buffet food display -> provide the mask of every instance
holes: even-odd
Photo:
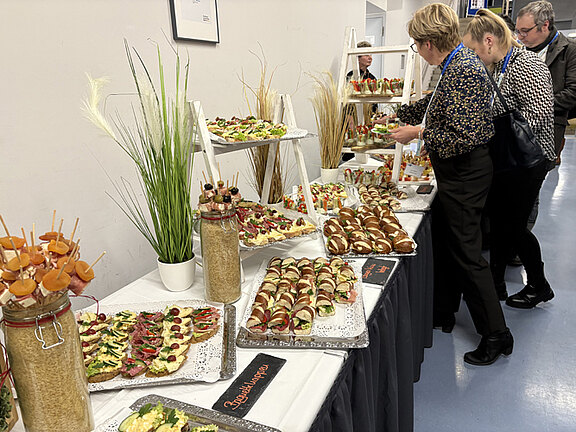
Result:
[[[234,346],[228,327],[234,328],[234,322],[230,323],[235,316],[233,305],[224,307],[209,304],[201,300],[183,300],[172,304],[159,302],[143,304],[101,306],[99,313],[85,311],[78,314],[77,323],[79,329],[86,374],[90,391],[96,391],[194,381],[214,382],[230,374],[230,368],[235,369],[235,356],[229,352]],[[231,364],[223,364],[222,359],[228,359]]]
[[[381,79],[367,79],[358,81],[353,79],[349,83],[349,93],[354,96],[371,96],[376,95],[389,97],[402,95],[404,84],[404,78],[393,78],[391,79],[383,78]]]
[[[207,127],[210,132],[228,142],[260,141],[279,138],[285,135],[287,131],[287,126],[281,123],[275,124],[269,121],[256,119],[253,115],[245,118],[239,118],[234,116],[229,120],[218,117],[213,121],[207,121]]]
[[[428,155],[424,156],[418,155],[414,152],[404,152],[403,155],[399,179],[404,182],[423,183],[430,183],[434,175],[430,159]],[[370,156],[384,163],[385,170],[392,170],[394,162],[394,158],[392,155],[382,154],[375,154]],[[409,176],[404,174],[407,164],[419,165],[417,166],[425,167],[420,177]]]
[[[362,151],[374,149],[381,149],[391,147],[395,145],[395,141],[377,130],[374,127],[366,125],[360,125],[347,130],[344,143],[345,148],[349,147],[353,151]]]
[[[332,213],[337,214],[340,208],[344,207],[349,196],[345,185],[341,183],[324,183],[326,184],[312,183],[310,187],[312,198],[316,211],[321,214],[325,214]],[[284,209],[285,208],[307,214],[308,213],[303,193],[302,185],[297,185],[295,191],[290,195],[284,195],[283,200]]]
[[[279,432],[278,429],[244,419],[232,416],[176,400],[152,394],[140,398],[133,403],[129,409],[124,409],[107,422],[97,432]]]
[[[324,222],[323,229],[326,250],[329,256],[357,257],[376,256],[392,256],[413,254],[416,248],[416,244],[403,228],[398,219],[388,207],[377,205],[372,208],[364,204],[356,210],[349,208],[342,208],[338,217],[328,219]]]
[[[21,227],[22,237],[11,235],[2,217],[0,218],[7,235],[0,239],[0,255],[2,271],[0,279],[0,295],[3,312],[3,329],[8,356],[24,424],[29,432],[72,429],[81,432],[90,432],[94,425],[82,358],[80,342],[68,294],[80,295],[95,276],[93,268],[103,254],[91,264],[80,260],[79,249],[80,238],[74,241],[78,218],[69,238],[65,238],[62,232],[62,219],[57,232],[54,228],[56,213],[54,210],[51,230],[39,236],[40,243],[36,241],[35,224],[28,237]]]
[[[307,235],[316,231],[316,226],[302,217],[291,218],[274,208],[249,201],[242,200],[238,205],[236,214],[238,219],[240,240],[243,245],[250,248],[264,246],[292,238]]]
[[[289,257],[285,258],[275,257],[262,265],[254,280],[249,303],[242,320],[238,341],[239,346],[255,347],[259,346],[323,348],[340,341],[340,347],[356,347],[367,342],[366,327],[362,297],[361,272],[356,263],[347,262],[338,257],[330,259],[319,257],[314,259]]]

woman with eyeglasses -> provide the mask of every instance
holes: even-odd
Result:
[[[408,32],[415,42],[414,48],[430,65],[438,65],[442,73],[434,93],[411,105],[402,105],[396,115],[411,126],[400,127],[391,137],[403,144],[417,138],[423,140],[425,149],[430,155],[438,186],[438,192],[432,213],[435,281],[434,302],[434,327],[441,327],[444,332],[452,332],[462,294],[481,340],[477,349],[464,355],[464,361],[476,365],[490,365],[502,354],[510,355],[513,348],[513,338],[507,327],[496,293],[488,264],[481,255],[481,237],[480,220],[492,179],[492,165],[487,145],[494,132],[490,116],[490,83],[483,65],[474,53],[460,43],[459,22],[456,14],[448,5],[436,3],[418,9],[408,24]]]
[[[538,304],[552,299],[554,294],[545,276],[539,242],[535,236],[527,227],[527,221],[547,172],[548,161],[555,161],[554,142],[554,97],[550,72],[544,62],[534,53],[520,48],[504,21],[489,10],[481,9],[469,23],[464,36],[464,44],[474,50],[483,62],[493,70],[493,77],[510,109],[518,109],[528,122],[547,159],[535,167],[504,172],[495,174],[489,198],[489,212],[491,228],[490,266],[498,296],[510,306],[518,308],[532,308]],[[505,280],[505,270],[514,250],[518,253],[527,273],[527,284],[520,292],[508,297]],[[505,111],[499,98],[495,96],[493,106],[493,117]]]

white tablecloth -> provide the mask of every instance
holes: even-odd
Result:
[[[237,374],[241,372],[258,353],[262,352],[288,360],[284,366],[247,415],[246,419],[291,432],[307,431],[312,423],[332,385],[346,357],[346,351],[302,349],[253,349],[237,348]],[[234,378],[210,384],[202,383],[159,386],[92,393],[91,398],[96,425],[102,425],[109,419],[141,397],[150,394],[157,394],[207,408],[211,407],[232,382]],[[315,238],[294,239],[279,245],[241,253],[245,279],[242,286],[243,296],[235,303],[238,321],[245,310],[248,294],[252,287],[252,280],[261,263],[273,256],[314,257],[325,255],[321,236],[317,234]],[[195,284],[188,290],[180,292],[168,292],[162,284],[156,270],[101,300],[102,305],[136,303],[151,301],[165,301],[169,303],[183,299],[204,298],[202,270],[198,270]],[[401,223],[410,235],[414,235],[424,215],[417,213],[398,214]],[[365,285],[364,294],[365,313],[369,316],[376,303],[381,292],[380,287]],[[24,432],[23,424],[20,420],[13,431]]]

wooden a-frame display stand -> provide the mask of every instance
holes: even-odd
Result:
[[[201,149],[204,156],[208,173],[211,178],[217,178],[218,166],[216,159],[217,155],[269,144],[268,157],[264,179],[261,203],[265,205],[268,201],[278,146],[281,140],[268,140],[264,142],[258,142],[226,144],[212,143],[200,101],[193,101],[192,106],[195,117],[198,121],[198,137]],[[302,149],[299,138],[284,141],[291,141],[302,187],[308,215],[314,224],[318,226],[318,219],[313,202]],[[297,128],[295,117],[290,95],[286,94],[280,94],[274,112],[273,122],[278,123],[283,120],[289,130]]]
[[[359,68],[357,58],[360,55],[396,53],[406,54],[406,63],[402,96],[388,96],[380,95],[362,96],[352,95],[346,99],[346,103],[355,104],[357,108],[358,124],[364,124],[362,105],[366,103],[390,103],[407,104],[411,101],[422,99],[421,57],[410,49],[411,39],[408,45],[357,48],[357,40],[356,29],[347,26],[345,33],[345,39],[339,74],[338,88],[339,94],[343,95],[348,86],[347,77],[350,60],[352,60],[352,79],[356,80],[359,76]],[[391,181],[398,183],[403,151],[403,145],[397,142],[394,149],[385,149],[367,150],[365,153],[394,154],[394,161]],[[414,79],[414,94],[411,94],[411,84]]]

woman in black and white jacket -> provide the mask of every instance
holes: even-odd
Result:
[[[527,227],[527,221],[546,175],[549,161],[555,161],[554,144],[554,100],[551,76],[546,64],[533,53],[520,48],[504,20],[486,9],[480,9],[465,31],[464,43],[475,52],[493,73],[494,79],[498,85],[510,109],[517,109],[524,115],[544,153],[547,160],[534,167],[495,174],[489,198],[491,230],[490,264],[496,288],[500,299],[506,299],[506,304],[513,307],[528,309],[553,298],[554,294],[545,276],[539,241]],[[508,297],[504,278],[506,267],[515,250],[518,254],[526,270],[528,283],[520,292]],[[494,116],[504,112],[503,106],[495,94],[493,109]]]

